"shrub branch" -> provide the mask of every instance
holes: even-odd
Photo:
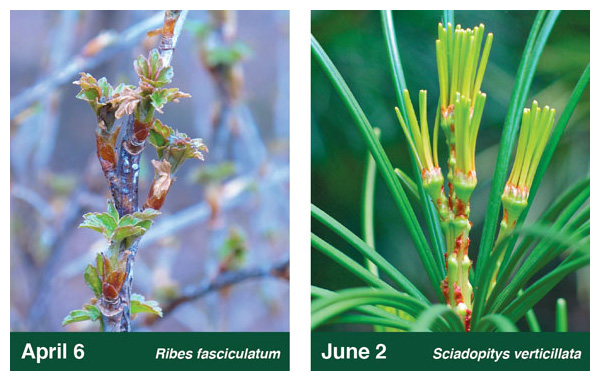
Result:
[[[142,295],[132,295],[133,269],[140,239],[152,225],[170,188],[176,169],[188,158],[204,159],[201,151],[207,151],[200,139],[191,139],[163,124],[155,116],[155,112],[161,113],[164,104],[191,96],[174,88],[164,88],[173,78],[173,70],[170,64],[177,39],[186,16],[187,11],[165,11],[160,50],[152,49],[147,58],[141,55],[134,63],[134,68],[139,77],[138,87],[121,84],[113,88],[105,78],[98,80],[86,73],[81,73],[81,79],[75,83],[82,88],[77,97],[88,102],[96,114],[98,125],[96,132],[97,155],[103,172],[109,184],[113,201],[109,201],[107,213],[88,213],[80,227],[86,227],[102,233],[110,243],[107,253],[98,253],[95,266],[89,264],[84,275],[86,282],[95,293],[95,297],[81,310],[73,311],[64,319],[63,324],[84,320],[100,320],[104,331],[131,331],[131,314],[136,311],[150,312],[163,316],[157,302],[145,300]],[[139,208],[139,182],[140,158],[149,137],[152,145],[156,148],[160,161],[154,161],[155,175],[143,208]],[[122,118],[125,122],[116,128],[114,120]],[[124,129],[122,138],[117,145],[120,129]]]

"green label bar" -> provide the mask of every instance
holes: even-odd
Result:
[[[88,370],[92,371],[105,370],[124,371],[143,370],[212,370],[245,371],[263,370],[284,371],[289,370],[289,332],[219,333],[186,333],[182,332],[170,333],[110,333],[10,332],[10,367],[12,371],[27,370]]]
[[[350,370],[367,371],[376,370],[387,371],[436,370],[440,371],[457,370],[533,370],[590,371],[590,333],[584,333],[440,333],[407,333],[331,332],[313,332],[311,347],[312,370]]]

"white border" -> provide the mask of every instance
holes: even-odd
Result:
[[[455,9],[492,9],[500,6],[506,9],[537,9],[541,8],[558,9],[592,9],[592,43],[591,52],[594,63],[597,56],[597,31],[596,22],[600,21],[594,9],[598,3],[587,1],[560,2],[556,1],[505,1],[501,3],[491,2],[457,1],[451,3],[439,1],[350,1],[340,2],[326,0],[282,1],[270,1],[256,0],[251,2],[223,0],[215,3],[191,1],[169,1],[169,7],[183,9],[211,8],[215,4],[220,9],[290,9],[290,43],[291,59],[290,92],[291,186],[290,225],[291,285],[290,290],[291,372],[173,372],[178,379],[213,379],[226,380],[241,379],[280,380],[309,378],[321,381],[333,377],[342,377],[346,380],[362,380],[372,375],[367,372],[310,372],[310,214],[309,209],[310,195],[310,9],[374,9],[444,9],[450,5]],[[455,372],[450,374],[442,372],[378,372],[374,375],[380,379],[423,377],[476,379],[484,378],[489,380],[511,378],[526,378],[563,379],[571,375],[566,372],[546,372],[542,375],[525,372],[497,373],[489,372]],[[131,2],[125,4],[121,1],[84,2],[66,1],[51,2],[33,1],[4,4],[20,9],[45,9],[49,6],[59,9],[79,9],[91,6],[104,9],[137,8],[162,9],[166,3],[157,1]],[[59,380],[78,378],[97,379],[114,376],[141,379],[171,377],[171,372],[130,372],[120,375],[91,372],[13,372],[8,375],[12,380],[32,377]],[[9,257],[9,149],[2,149],[0,155],[4,175],[1,179],[2,203],[5,215],[1,231],[4,258]],[[9,371],[9,303],[5,299],[4,312],[1,316],[3,329],[2,363],[4,372]],[[9,275],[10,268],[5,259],[2,263],[1,289],[8,299],[10,286]],[[594,345],[592,351],[592,373],[577,373],[575,377],[588,379],[599,370],[597,351]],[[9,92],[2,92],[2,106],[5,117],[5,140],[8,136]],[[9,45],[9,30],[10,15],[8,8],[2,15],[4,43]],[[597,317],[598,299],[595,283],[592,281],[591,317]],[[592,165],[592,192],[596,193],[596,180],[600,166]],[[3,79],[9,76],[9,58],[2,59]],[[598,153],[592,149],[591,160],[593,164],[600,164]],[[595,143],[599,137],[595,127],[591,129],[591,138]],[[592,256],[598,253],[597,240],[592,241]],[[592,280],[598,275],[598,266],[592,266]],[[591,125],[598,126],[598,117],[592,114]],[[597,342],[598,333],[592,330],[592,344]],[[598,231],[593,224],[592,237]],[[595,96],[591,109],[595,109]]]

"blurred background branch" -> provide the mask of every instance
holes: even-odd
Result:
[[[201,298],[212,292],[215,292],[252,279],[267,277],[279,278],[289,282],[289,258],[285,259],[274,263],[236,271],[229,271],[220,273],[212,279],[206,279],[198,284],[185,286],[182,290],[181,294],[167,301],[162,303],[163,318],[171,313],[182,304],[188,302]],[[146,320],[145,325],[150,325],[154,323],[158,320],[155,316],[149,316]]]
[[[164,16],[163,12],[159,12],[154,15],[132,26],[119,34],[112,32],[102,32],[87,44],[78,55],[73,58],[66,66],[62,65],[55,68],[52,72],[47,74],[42,80],[11,99],[10,115],[11,119],[35,101],[43,97],[56,87],[67,83],[76,77],[79,72],[91,70],[123,50],[130,48],[144,38],[147,32],[160,26]],[[59,44],[56,50],[62,50]]]

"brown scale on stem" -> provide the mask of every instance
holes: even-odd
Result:
[[[117,263],[117,268],[114,267],[110,259],[103,255],[102,256],[102,280],[103,298],[109,302],[113,302],[117,301],[120,292],[123,286],[125,279],[125,262],[123,259]]]
[[[448,283],[447,276],[446,279],[442,280],[440,286],[441,289],[447,304],[450,304],[449,288]],[[447,266],[447,253],[445,253],[446,261],[446,268]]]
[[[466,211],[467,205],[461,200],[457,198],[456,203],[456,208],[455,215],[458,217],[467,217]]]
[[[139,121],[135,120],[134,123],[134,132],[133,136],[137,142],[145,142],[145,141],[148,136],[151,125],[151,123],[143,123]]]
[[[148,136],[152,123],[144,123],[134,118],[133,125],[133,131],[129,138],[123,141],[123,147],[132,155],[138,155],[142,152],[145,147],[145,141]]]
[[[443,117],[447,119],[448,118],[452,117],[454,112],[454,104],[451,104],[447,107],[441,107],[441,113]]]
[[[114,268],[110,258],[108,258],[103,253],[101,256],[102,290],[102,294],[99,306],[102,312],[105,329],[112,332],[120,330],[120,325],[121,317],[124,307],[120,294],[126,279],[126,273],[124,267],[126,263],[122,260],[117,263],[117,268]]]
[[[457,304],[464,303],[462,292],[459,286],[455,283],[453,289],[454,287],[454,297]]]
[[[438,210],[443,206],[443,202],[441,198],[441,197],[436,200],[436,203]],[[442,188],[442,194],[443,192],[443,186]]]
[[[96,146],[97,156],[103,173],[109,184],[109,186],[113,199],[117,197],[118,193],[118,182],[116,170],[117,170],[117,153],[115,147],[117,138],[120,131],[120,127],[117,127],[112,133],[108,133],[100,128],[100,123],[98,128],[96,130]]]
[[[165,200],[166,196],[175,178],[171,176],[171,165],[168,161],[163,159],[162,161],[152,160],[152,164],[155,169],[155,177],[150,187],[147,199],[144,208],[152,208],[156,210],[160,210]]]
[[[116,141],[120,130],[120,126],[111,134],[104,133],[101,129],[96,129],[96,142],[97,156],[104,174],[108,181],[112,184],[116,181],[115,176],[115,171],[117,167],[117,154],[115,149]]]
[[[448,206],[449,210],[454,210],[453,206],[454,206],[452,194],[453,194],[453,184],[450,182],[448,182],[449,195],[448,200]]]
[[[178,11],[167,10],[165,13],[165,17],[163,25],[161,32],[162,36],[160,47],[161,51],[168,50],[173,50],[173,43],[172,41],[174,33],[174,29],[177,21],[181,12],[182,11]]]
[[[453,252],[458,255],[462,250],[463,236],[462,232],[457,238],[456,238],[454,247]]]
[[[467,309],[466,314],[464,320],[465,328],[466,332],[470,332],[470,328],[472,311],[469,309]]]

